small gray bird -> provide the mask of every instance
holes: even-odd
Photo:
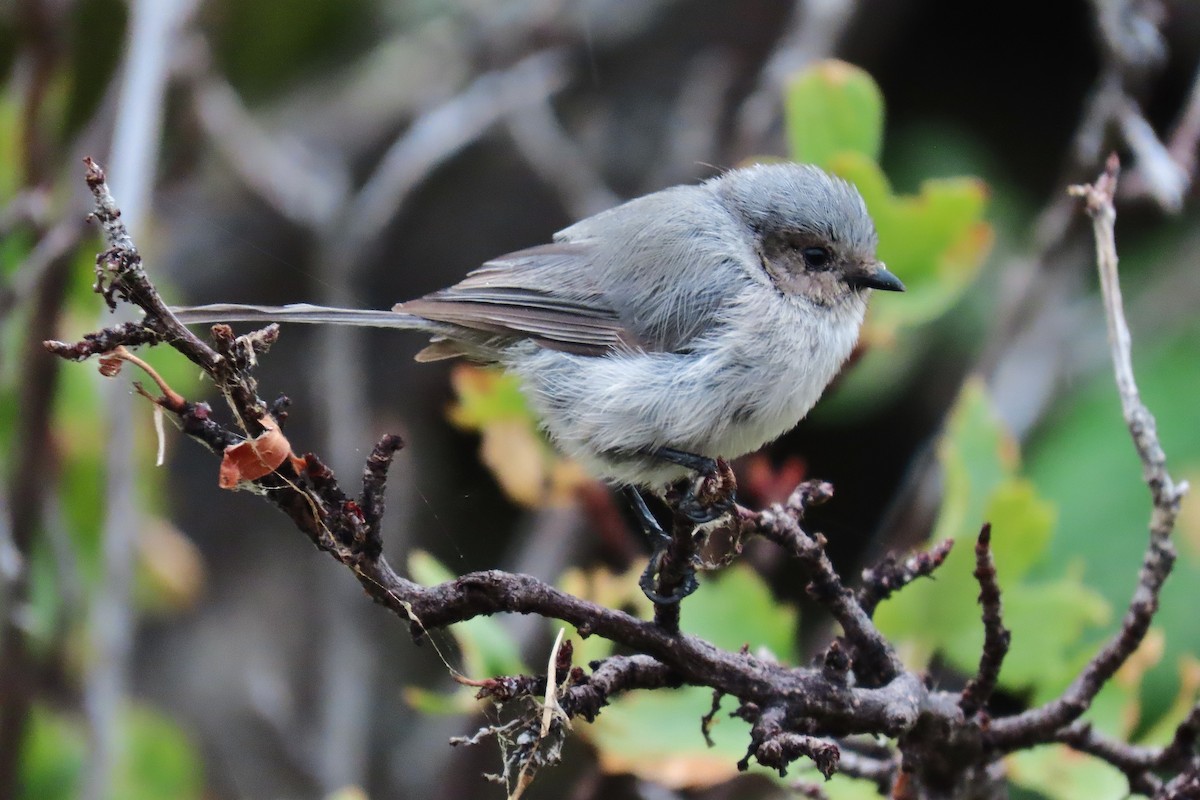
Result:
[[[698,185],[680,186],[646,195],[581,221],[558,233],[552,242],[492,259],[455,285],[381,312],[298,305],[276,307],[216,305],[174,309],[183,322],[270,321],[346,324],[415,329],[432,333],[432,343],[416,357],[420,360],[462,357],[499,365],[520,376],[526,396],[556,446],[596,475],[620,485],[656,489],[695,472],[714,473],[717,457],[732,458],[754,450],[792,428],[816,402],[855,346],[871,289],[903,291],[903,284],[876,259],[877,234],[860,194],[849,184],[810,165],[774,164],[735,169]]]

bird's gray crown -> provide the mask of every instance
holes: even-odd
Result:
[[[726,173],[711,180],[708,185],[761,237],[784,233],[804,234],[830,242],[844,252],[873,255],[877,242],[877,234],[862,197],[853,185],[812,165],[790,163],[758,165]]]

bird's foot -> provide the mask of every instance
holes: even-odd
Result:
[[[723,458],[714,460],[708,459],[707,469],[698,470],[698,475],[687,483],[673,499],[672,504],[676,511],[695,524],[703,524],[715,521],[734,511],[736,507],[736,479],[728,463]]]
[[[673,590],[665,594],[659,592],[659,580],[664,560],[668,553],[668,549],[665,545],[656,549],[639,581],[639,586],[645,595],[656,605],[669,605],[676,604],[697,590],[699,586],[694,565],[690,563],[681,571],[681,581]]]

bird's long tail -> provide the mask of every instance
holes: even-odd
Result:
[[[279,322],[360,326],[407,329],[429,329],[429,321],[409,314],[387,310],[349,309],[303,304],[292,304],[280,306],[265,306],[222,303],[196,306],[182,306],[170,307],[172,311],[181,322],[188,324],[241,322],[255,322],[264,323]]]

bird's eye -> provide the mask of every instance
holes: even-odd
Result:
[[[813,246],[801,249],[801,254],[810,268],[816,269],[820,269],[828,265],[831,259],[831,253],[826,247]]]

